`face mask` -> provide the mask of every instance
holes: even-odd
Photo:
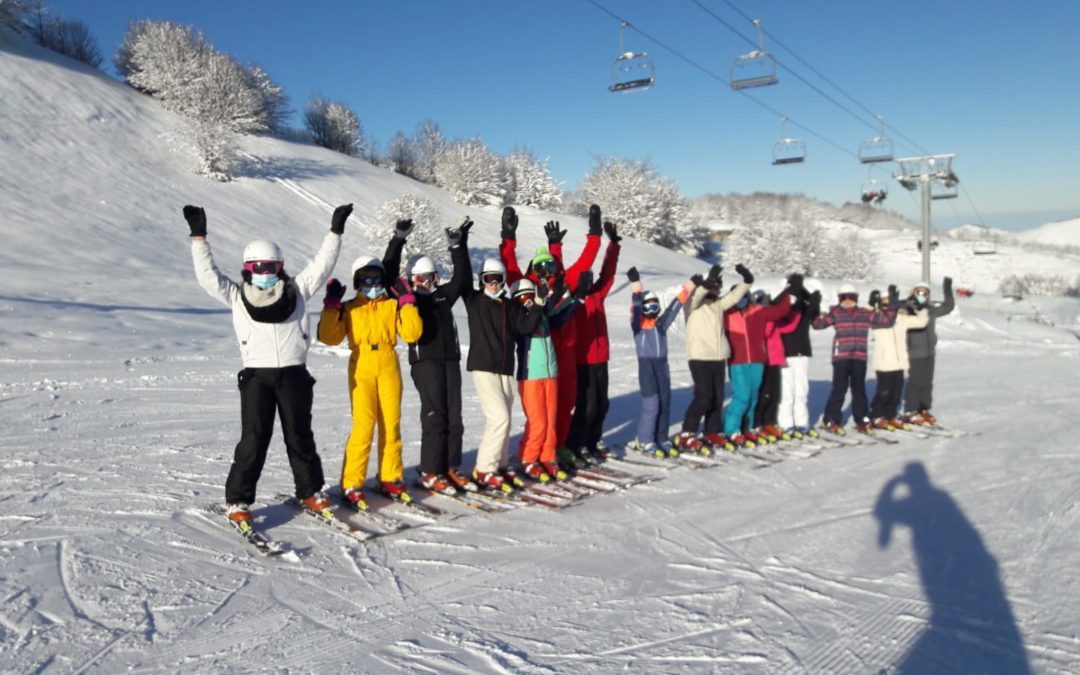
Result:
[[[267,290],[273,287],[281,279],[275,274],[270,274],[266,275],[262,274],[252,274],[251,277],[253,286],[263,290]]]
[[[925,305],[928,300],[928,296],[919,294],[916,294],[915,297],[916,302],[920,305]]]
[[[368,287],[363,289],[362,293],[368,298],[374,300],[383,296],[387,293],[384,288],[380,286],[381,287]]]
[[[498,299],[502,297],[505,293],[505,288],[501,288],[497,291],[493,293],[485,287],[484,293],[488,297],[492,299]]]

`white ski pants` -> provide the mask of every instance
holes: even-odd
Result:
[[[477,452],[476,471],[488,473],[507,466],[509,459],[508,448],[516,382],[514,377],[481,371],[472,371],[474,382],[486,420],[486,426]]]
[[[805,356],[787,357],[787,365],[781,368],[781,393],[779,402],[778,423],[781,429],[787,430],[793,427],[809,427],[808,397],[809,389],[809,357]]]

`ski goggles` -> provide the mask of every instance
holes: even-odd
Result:
[[[857,302],[858,297],[858,293],[844,293],[838,295],[839,300],[842,302],[846,301]]]
[[[274,260],[265,260],[261,261],[248,261],[244,263],[244,270],[254,274],[266,275],[277,274],[283,269],[283,262]]]
[[[434,285],[438,274],[434,273],[416,274],[411,277],[414,285]]]
[[[503,274],[496,274],[490,273],[482,275],[481,280],[484,285],[502,285],[505,279]]]
[[[382,286],[383,284],[381,277],[377,276],[365,276],[357,278],[357,283],[359,286],[368,287]]]
[[[648,314],[654,314],[659,313],[660,309],[659,303],[645,303],[642,308],[643,313]]]
[[[919,288],[914,290],[914,295],[926,296],[928,297],[930,293],[928,289],[923,288]]]
[[[533,270],[540,276],[551,276],[555,274],[557,267],[555,261],[544,261],[533,265]]]

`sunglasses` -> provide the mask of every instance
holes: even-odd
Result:
[[[839,299],[841,302],[846,301],[857,302],[858,296],[857,294],[847,293],[839,294]]]
[[[283,261],[250,261],[244,263],[244,269],[253,274],[278,274],[283,267]]]
[[[357,280],[358,286],[370,287],[381,286],[383,285],[381,277],[375,276],[366,276],[365,277],[361,277]]]
[[[486,285],[502,285],[504,282],[504,276],[499,274],[487,274],[482,276],[482,282]]]

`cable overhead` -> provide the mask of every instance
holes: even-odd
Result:
[[[614,19],[622,23],[627,23],[629,28],[699,71],[730,89],[730,82],[705,66],[643,30],[636,24],[610,10],[596,0],[586,0],[591,4]],[[818,133],[812,129],[796,121],[784,113],[761,101],[745,91],[741,90],[734,90],[754,103],[780,118],[787,118],[787,123],[799,128],[818,139],[834,147],[838,150],[858,160],[858,155],[848,148]]]
[[[839,92],[858,107],[875,119],[879,116],[828,77],[815,68],[781,40],[762,27],[762,30],[772,43],[777,44],[800,63]],[[908,137],[893,125],[884,122],[885,127],[889,129],[924,155],[932,154],[916,142]],[[744,40],[748,39],[723,19],[704,6],[697,0],[691,0],[703,10],[734,32]],[[752,24],[755,20],[729,0],[721,0],[729,7]],[[806,82],[803,78],[782,63],[780,63],[781,67],[801,81]],[[812,87],[815,91],[819,91],[816,87]],[[832,97],[825,97],[832,101]],[[847,109],[841,107],[851,114]]]

